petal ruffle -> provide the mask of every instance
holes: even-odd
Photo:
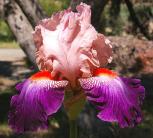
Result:
[[[37,25],[33,34],[36,47],[36,57],[37,63],[41,71],[42,70],[49,70],[52,74],[54,76],[58,75],[61,78],[65,78],[70,81],[71,85],[75,86],[77,79],[81,77],[90,77],[94,69],[101,66],[105,66],[109,61],[110,63],[112,54],[112,50],[109,44],[105,42],[104,36],[99,34],[91,24],[91,10],[89,5],[82,3],[76,7],[77,11],[78,12],[74,12],[70,9],[65,10],[53,15],[51,18],[42,20],[38,26]]]
[[[67,84],[67,81],[55,81],[51,80],[45,76],[41,78],[39,76],[35,77],[32,77],[22,82],[17,85],[17,90],[21,92],[19,94],[12,97],[11,102],[11,109],[9,113],[9,124],[16,132],[21,133],[25,131],[38,130],[36,129],[43,128],[41,129],[47,128],[48,124],[48,116],[49,116],[57,112],[57,110],[61,107],[64,97],[64,88]],[[34,75],[39,74],[38,72]]]
[[[99,60],[101,68],[102,67],[103,67],[109,63],[111,63],[112,59],[113,59],[112,54],[112,45],[110,41],[106,38],[105,37],[104,35],[100,34],[99,35],[98,33],[97,38],[94,42],[93,44],[95,49],[96,49],[97,53],[97,56]]]
[[[80,83],[86,94],[89,101],[96,105],[96,106],[100,111],[97,116],[102,120],[112,122],[118,122],[121,128],[122,127],[128,127],[128,126],[132,127],[142,121],[142,116],[140,106],[144,98],[144,94],[145,90],[143,86],[140,84],[141,82],[139,79],[125,78],[118,77],[115,73],[108,72],[106,71],[105,73],[101,73],[99,76],[85,79],[80,79]]]

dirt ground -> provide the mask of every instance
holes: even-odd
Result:
[[[26,74],[30,72],[30,69],[27,69],[27,68],[25,64],[25,60],[24,60],[26,56],[25,55],[21,49],[0,49],[0,91],[3,91],[10,87],[15,85],[19,79],[23,79],[21,78]]]

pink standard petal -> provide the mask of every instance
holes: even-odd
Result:
[[[93,44],[95,49],[96,49],[98,58],[100,63],[100,66],[103,67],[106,65],[108,64],[106,63],[111,63],[112,59],[113,59],[112,56],[112,47],[111,43],[104,35],[100,34],[98,34],[98,36],[96,40],[95,40]]]
[[[51,80],[48,78],[44,77],[44,79],[41,75],[42,78],[38,79],[39,78],[34,79],[28,78],[30,79],[25,80],[23,84],[17,85],[21,87],[17,90],[20,90],[20,94],[13,96],[11,100],[11,109],[9,113],[9,124],[14,131],[18,133],[21,133],[25,131],[31,131],[39,129],[43,129],[47,128],[48,124],[48,116],[49,116],[57,112],[57,110],[61,107],[64,97],[64,88],[67,84],[67,81],[55,81]]]
[[[85,79],[80,79],[80,83],[86,94],[89,101],[96,105],[96,106],[99,110],[100,111],[97,116],[102,120],[112,122],[118,122],[121,128],[122,127],[128,127],[128,126],[132,127],[141,122],[142,118],[142,116],[140,106],[141,105],[144,98],[144,94],[145,90],[143,86],[139,83],[141,83],[139,79],[123,78],[116,76],[111,75],[106,73],[101,73],[99,76]]]
[[[69,9],[58,13],[52,16],[51,18],[43,20],[35,29],[35,31],[33,35],[36,46],[37,51],[36,52],[36,57],[37,63],[41,70],[47,70],[51,71],[53,77],[60,76],[60,78],[65,78],[70,81],[71,85],[74,86],[76,85],[76,82],[79,77],[88,77],[92,76],[92,72],[95,68],[106,65],[110,60],[112,53],[111,47],[105,41],[105,37],[102,35],[97,33],[95,29],[91,24],[91,11],[89,6],[83,3],[76,7],[77,12],[73,12]]]

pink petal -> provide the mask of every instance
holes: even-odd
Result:
[[[111,48],[105,43],[105,39],[103,35],[98,34],[94,27],[91,24],[91,11],[89,6],[83,3],[81,3],[77,8],[77,12],[73,12],[69,9],[58,13],[54,15],[49,19],[44,20],[35,28],[34,37],[35,42],[37,51],[36,56],[37,63],[41,70],[47,70],[51,71],[51,72],[54,77],[58,76],[61,78],[65,78],[70,81],[72,86],[75,86],[77,78],[84,77],[91,77],[93,69],[102,66],[106,65],[111,56]]]
[[[96,49],[98,58],[100,63],[100,66],[103,67],[106,65],[108,64],[106,63],[111,63],[112,59],[112,46],[110,41],[106,38],[105,37],[104,35],[100,34],[98,34],[98,36],[96,40],[95,40],[93,44],[95,49]]]

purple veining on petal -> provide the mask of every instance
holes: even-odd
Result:
[[[87,96],[87,98],[91,103],[95,104],[98,110],[100,111],[97,116],[102,120],[110,122],[118,122],[121,128],[122,127],[132,127],[141,122],[142,118],[142,115],[140,107],[144,98],[145,92],[144,94],[145,90],[141,83],[142,82],[138,79],[127,78],[117,77],[119,76],[113,77],[109,76],[105,75],[101,75],[101,76],[84,79],[80,79],[80,83],[85,92]]]
[[[18,85],[17,84],[17,89],[20,90],[20,94],[13,96],[11,100],[11,109],[9,113],[9,124],[14,131],[18,133],[21,133],[25,131],[30,131],[47,128],[48,124],[48,116],[49,116],[57,112],[57,110],[61,107],[64,97],[64,88],[67,84],[67,81],[63,81],[43,80],[34,80],[28,79]]]

